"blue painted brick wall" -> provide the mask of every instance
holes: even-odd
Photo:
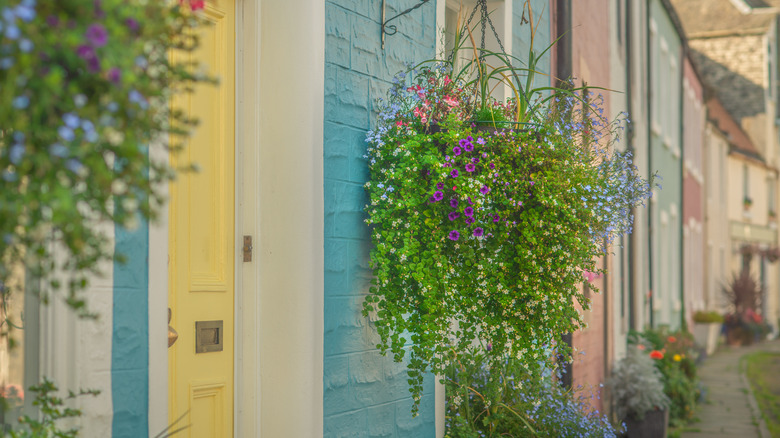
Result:
[[[112,353],[112,400],[114,413],[112,427],[112,437],[117,438],[128,438],[148,436],[148,279],[148,224],[144,220],[137,230],[129,231],[118,225],[115,228],[116,241],[115,248],[116,253],[125,255],[128,260],[125,264],[114,262],[114,279]]]
[[[433,58],[435,50],[435,1],[393,22],[398,26],[398,34],[387,36],[385,50],[381,49],[380,25],[381,0],[328,0],[326,4],[324,157],[325,253],[324,377],[324,437],[365,437],[430,438],[435,435],[433,381],[432,375],[427,379],[419,417],[412,418],[405,366],[379,354],[375,347],[378,337],[371,325],[361,314],[362,304],[370,283],[371,273],[368,264],[370,242],[363,209],[368,200],[363,187],[368,177],[364,137],[376,115],[376,99],[385,96],[393,75],[404,67],[406,62]],[[390,17],[415,4],[417,0],[388,1],[386,14]]]

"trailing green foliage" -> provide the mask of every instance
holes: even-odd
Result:
[[[371,199],[366,208],[372,238],[371,265],[376,277],[364,306],[364,314],[373,318],[381,340],[377,348],[401,361],[409,353],[409,381],[414,398],[419,401],[425,371],[440,375],[474,345],[491,346],[484,359],[489,362],[517,358],[528,373],[537,374],[552,364],[552,350],[567,358],[568,346],[559,342],[560,336],[583,326],[575,303],[590,308],[580,286],[596,269],[594,259],[602,255],[613,238],[632,229],[631,209],[650,197],[650,184],[639,176],[629,154],[612,149],[621,121],[604,121],[600,100],[588,91],[550,89],[545,105],[518,116],[519,100],[496,101],[479,88],[480,81],[467,81],[453,72],[454,63],[424,63],[420,68],[398,74],[386,100],[381,103],[375,130],[368,134],[368,155],[371,179],[365,186]],[[488,111],[489,126],[473,124]],[[525,88],[526,97],[542,92]]]
[[[99,222],[114,222],[132,229],[144,218],[153,218],[163,205],[162,184],[173,178],[175,172],[159,154],[150,154],[150,146],[178,150],[195,123],[181,112],[172,110],[169,101],[173,95],[188,92],[199,83],[212,81],[184,56],[172,57],[172,53],[188,54],[198,46],[197,28],[202,20],[177,2],[138,0],[62,0],[58,1],[0,0],[3,19],[0,45],[0,118],[3,122],[0,149],[0,291],[11,293],[8,280],[15,266],[24,265],[35,276],[49,279],[44,290],[67,290],[66,302],[83,316],[91,314],[80,294],[92,275],[99,275],[99,263],[113,260],[114,248]],[[48,274],[57,271],[65,272],[64,283]],[[61,257],[52,257],[52,248],[57,247]],[[202,7],[202,2],[192,2],[192,7]],[[8,323],[2,315],[0,325]]]

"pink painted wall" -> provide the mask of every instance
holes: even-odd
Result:
[[[693,326],[692,316],[695,310],[702,310],[704,301],[704,268],[703,259],[701,255],[705,253],[703,192],[702,177],[704,173],[703,139],[704,133],[704,117],[703,90],[702,85],[689,59],[687,57],[683,63],[684,84],[683,91],[683,205],[682,212],[683,224],[687,233],[684,237],[683,262],[685,317],[690,330]]]
[[[592,86],[609,88],[610,83],[609,0],[590,0],[588,1],[572,1],[572,67],[576,85],[588,84]],[[599,385],[605,381],[605,364],[611,362],[611,350],[606,343],[612,338],[609,323],[605,324],[604,312],[610,308],[603,294],[591,293],[592,311],[586,318],[590,327],[573,334],[573,346],[585,354],[575,356],[573,367],[574,386],[582,385],[586,391],[591,388],[596,392],[600,391]],[[609,95],[604,91],[604,114],[609,114]],[[604,288],[604,284],[613,284],[608,277],[596,281],[598,287]],[[603,407],[600,398],[593,400],[594,407],[601,411]]]
[[[683,104],[683,117],[684,121],[683,128],[683,145],[684,161],[694,160],[693,166],[703,173],[703,123],[702,112],[704,111],[702,86],[687,57],[684,61],[684,77],[693,92],[693,98],[699,103],[698,107],[693,105],[686,92]],[[703,187],[693,176],[690,172],[684,172],[683,187],[683,220],[687,221],[691,217],[699,221],[703,221]],[[691,153],[696,154],[691,157]]]

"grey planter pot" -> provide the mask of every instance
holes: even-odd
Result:
[[[629,438],[665,438],[667,434],[669,414],[668,409],[662,411],[658,410],[647,412],[642,420],[627,418],[625,422],[627,430],[625,436]]]

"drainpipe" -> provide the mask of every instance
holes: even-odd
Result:
[[[572,29],[571,18],[571,0],[555,0],[556,10],[556,28],[558,35],[564,34],[556,45],[556,75],[558,79],[556,86],[560,87],[565,86],[566,82],[572,75],[572,42],[571,33]],[[573,367],[571,361],[565,361],[564,370],[561,383],[566,389],[571,389],[573,382]],[[567,333],[563,335],[562,339],[571,349],[573,344],[572,341],[572,333]]]
[[[650,5],[645,2],[646,45],[646,60],[645,64],[647,67],[647,110],[647,136],[648,168],[648,176],[653,175],[652,168],[652,99],[649,97],[652,96],[652,57],[650,56],[652,43],[650,37]],[[653,305],[654,303],[653,260],[654,253],[653,248],[653,213],[652,200],[648,204],[648,267],[649,277],[648,282],[650,294],[649,297],[649,326],[654,329],[654,314]]]
[[[632,62],[631,53],[632,35],[631,31],[632,27],[630,21],[632,17],[631,12],[631,7],[632,1],[625,1],[625,7],[624,11],[625,15],[625,45],[624,45],[626,64],[625,74],[626,80],[626,96],[627,108],[630,118],[632,107]],[[628,268],[626,274],[628,278],[628,286],[629,328],[637,330],[635,316],[635,287],[634,282],[635,256],[634,251],[636,247],[635,241],[638,237],[636,233],[631,233],[627,241],[628,251]],[[626,138],[627,150],[634,155],[634,131],[633,124],[629,123],[627,127]],[[631,212],[632,217],[636,219],[636,208],[632,207]]]
[[[687,330],[685,294],[684,270],[685,262],[685,246],[683,229],[684,221],[684,182],[683,178],[684,172],[684,160],[685,156],[684,149],[684,133],[685,129],[684,122],[684,89],[683,85],[684,79],[684,65],[688,52],[688,48],[681,36],[682,43],[680,64],[679,97],[679,132],[678,139],[680,147],[680,163],[679,174],[681,179],[680,192],[680,217],[679,238],[680,245],[679,249],[680,253],[680,277],[679,275],[681,308],[680,316],[681,322],[680,324],[681,330]]]

